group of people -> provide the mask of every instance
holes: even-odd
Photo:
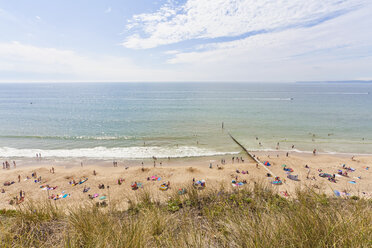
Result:
[[[3,169],[10,169],[11,166],[9,162],[8,161],[4,161],[6,162],[3,162]],[[12,161],[14,169],[15,167],[16,169],[16,162],[14,161]]]
[[[240,157],[232,157],[232,162],[233,164],[236,160],[237,163],[241,162],[244,163],[244,159],[242,157],[238,158]]]

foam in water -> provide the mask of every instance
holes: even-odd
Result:
[[[231,154],[236,154],[239,152],[220,152],[212,150],[190,146],[181,146],[177,148],[163,147],[157,147],[153,146],[151,147],[118,147],[114,148],[98,147],[92,148],[70,149],[43,150],[41,149],[20,149],[5,147],[0,148],[0,153],[2,157],[18,157],[31,158],[36,156],[36,154],[41,153],[42,157],[65,158],[118,158],[130,159],[151,158],[154,156],[160,158],[165,158],[170,157],[174,158],[181,157],[192,157],[207,156]]]

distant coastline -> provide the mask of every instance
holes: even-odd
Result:
[[[327,83],[334,84],[341,83],[339,84],[356,83],[360,83],[371,84],[372,82],[372,80],[341,80],[339,81],[297,81],[294,83],[301,83],[299,84],[306,83]]]

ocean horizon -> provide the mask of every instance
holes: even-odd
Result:
[[[49,158],[71,158],[134,159],[157,157],[189,157],[208,156],[239,153],[240,149],[229,137],[229,132],[250,150],[260,151],[281,150],[288,151],[309,152],[316,148],[318,152],[333,153],[372,154],[372,84],[360,83],[310,83],[108,83],[52,84],[46,83],[0,84],[0,158],[14,157],[21,158],[35,157],[37,152]]]

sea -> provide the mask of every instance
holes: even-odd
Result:
[[[50,83],[0,84],[0,158],[31,158],[41,153],[43,157],[58,158],[129,159],[180,157],[197,157],[240,153],[241,149],[230,138],[229,133],[251,151],[285,151],[312,152],[314,148],[319,152],[327,153],[372,154],[372,83],[225,83]]]

